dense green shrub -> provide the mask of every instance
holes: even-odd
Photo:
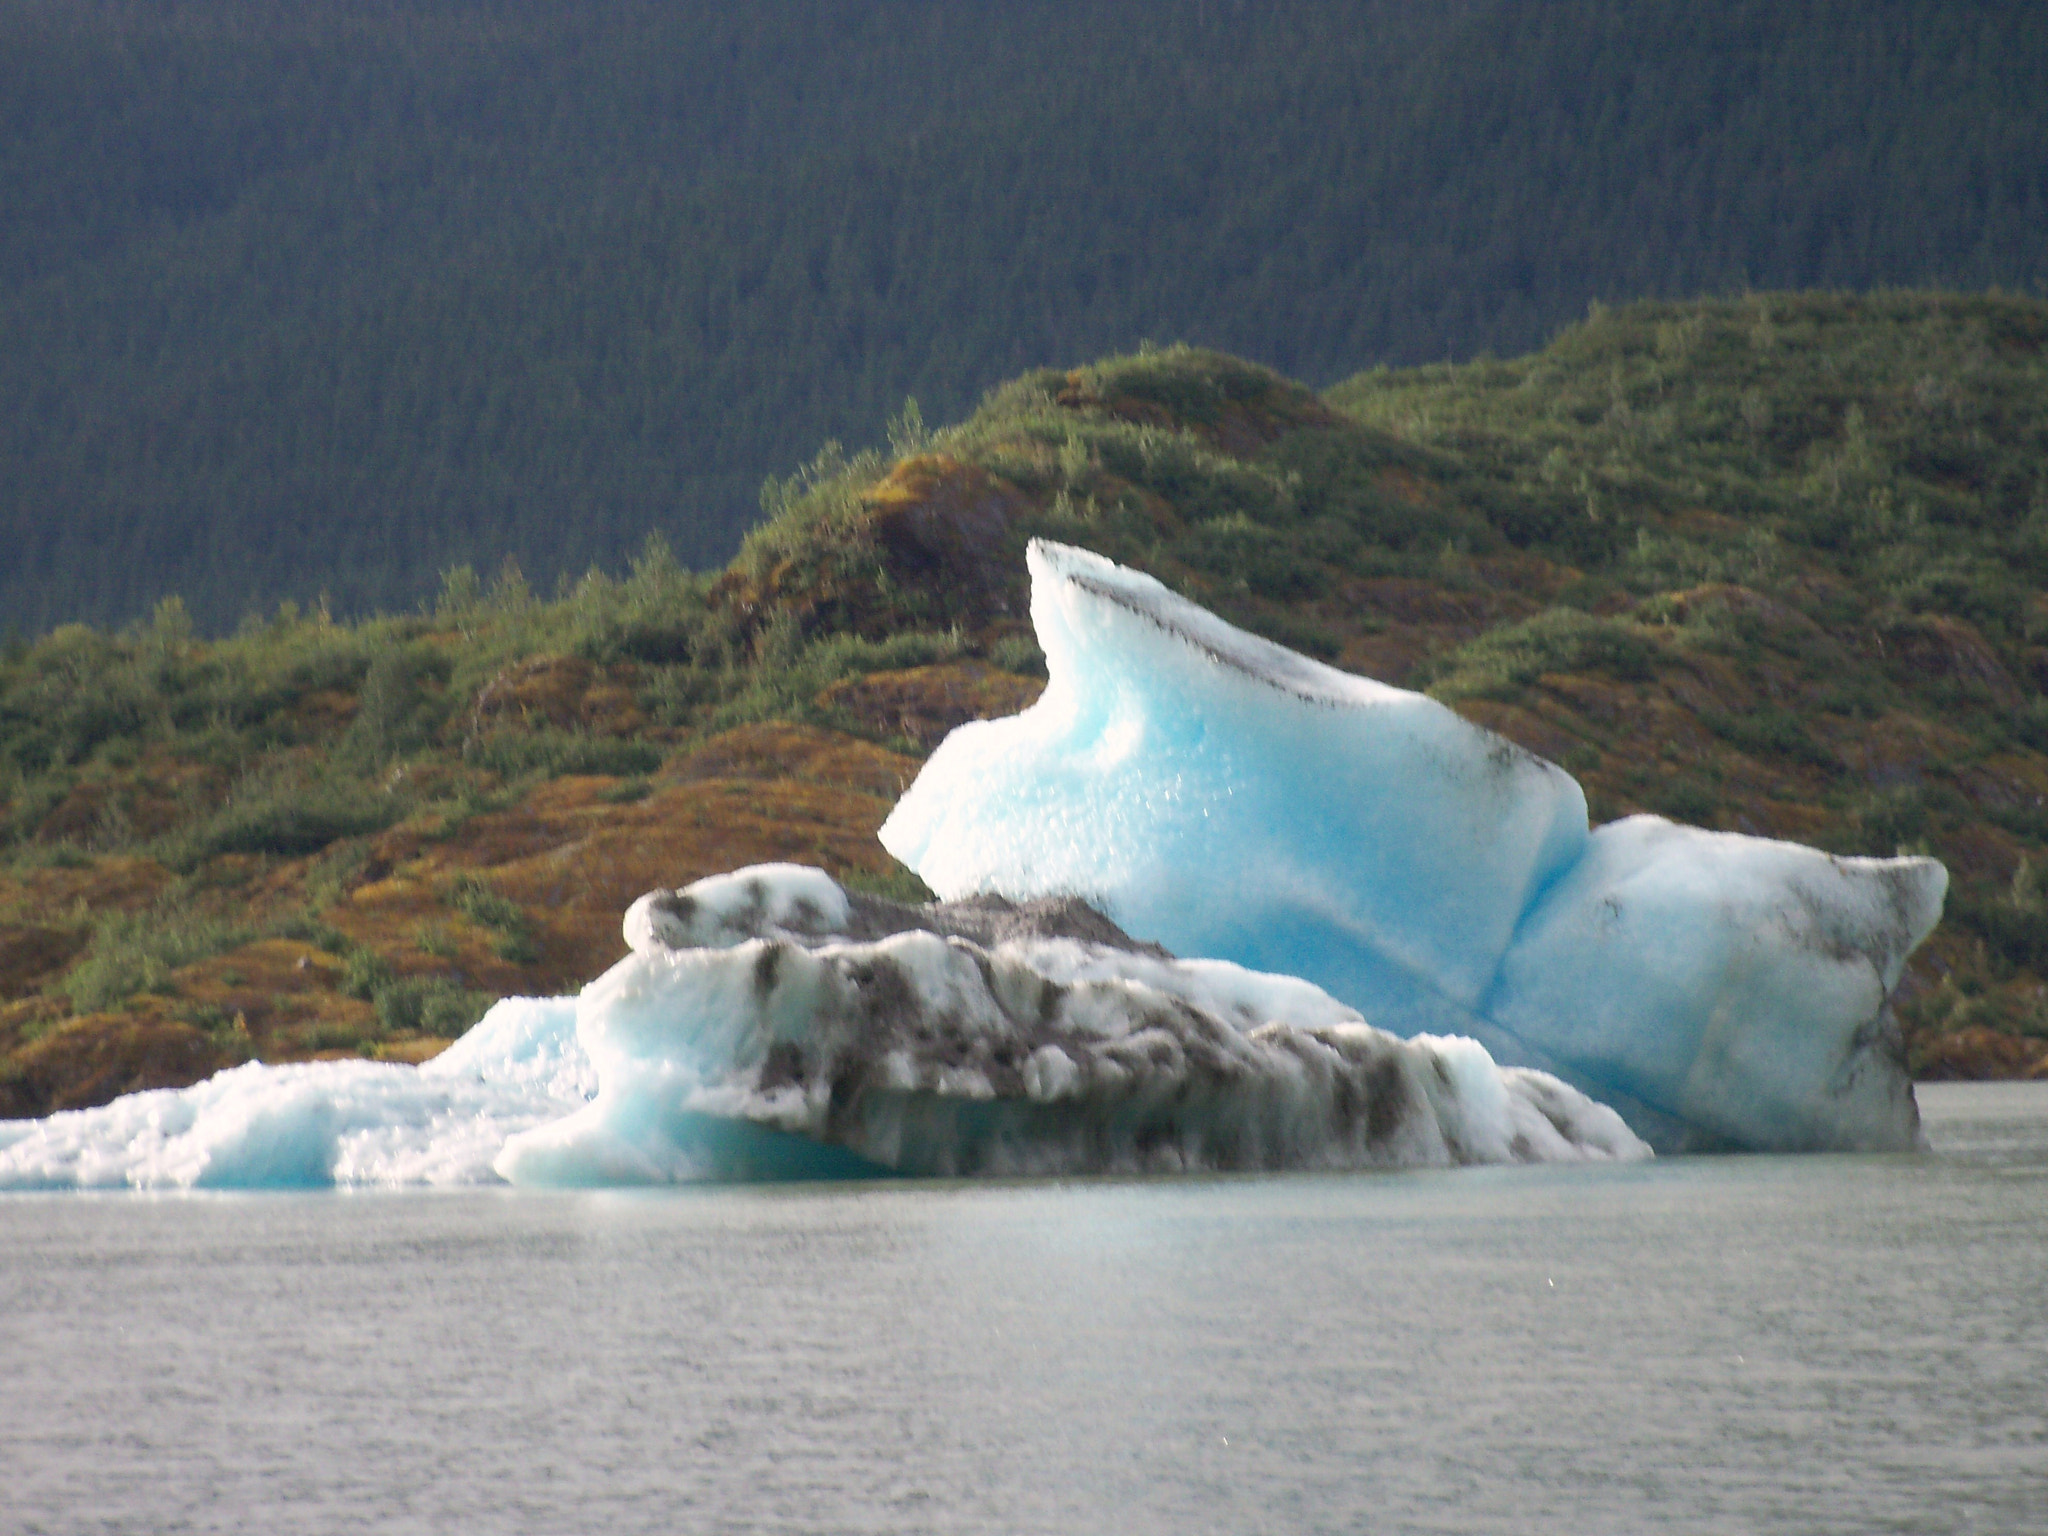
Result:
[[[462,1034],[480,1019],[493,1000],[486,994],[464,988],[446,978],[408,978],[383,982],[374,994],[377,1028],[385,1035],[421,1034],[451,1038]]]
[[[138,912],[111,915],[100,920],[84,958],[64,977],[63,988],[73,1007],[84,1013],[108,1008],[139,991],[163,991],[170,985],[171,973],[179,968],[238,947],[254,936],[247,926],[197,912],[173,897]]]
[[[379,831],[403,817],[413,807],[409,797],[394,790],[383,790],[330,772],[308,777],[293,772],[260,770],[241,783],[214,813],[165,839],[156,850],[167,866],[188,872],[218,854],[237,853],[292,857],[318,852],[338,840]]]
[[[539,958],[539,949],[531,920],[518,905],[494,890],[481,877],[463,874],[453,882],[448,893],[448,902],[474,923],[498,931],[493,948],[500,958],[516,963],[531,963]]]

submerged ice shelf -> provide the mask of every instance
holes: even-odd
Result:
[[[1481,1041],[1497,1060],[1546,1070],[1611,1105],[1659,1149],[1886,1149],[1916,1144],[1917,1113],[1888,999],[1908,955],[1938,921],[1948,876],[1936,860],[1839,858],[1793,844],[1689,828],[1644,815],[1591,830],[1581,789],[1569,775],[1426,697],[1338,671],[1238,630],[1149,578],[1082,550],[1041,542],[1031,546],[1032,614],[1050,674],[1044,695],[1021,715],[962,726],[943,743],[882,828],[882,842],[944,898],[991,891],[1019,900],[1059,893],[1084,896],[1132,932],[1171,947],[1309,979],[1397,1035],[1458,1034]]]
[[[235,1069],[189,1089],[133,1095],[101,1108],[0,1126],[0,1187],[219,1187],[474,1183],[583,1186],[744,1179],[1369,1167],[1639,1158],[1649,1151],[1610,1110],[1541,1072],[1500,1068],[1470,1039],[1392,1038],[1311,984],[1214,961],[1182,961],[1131,940],[1081,902],[983,900],[919,909],[847,894],[819,870],[780,864],[643,896],[626,915],[630,955],[572,1000],[507,1000],[444,1055],[418,1069],[356,1062]]]

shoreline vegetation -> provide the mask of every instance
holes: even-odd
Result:
[[[39,1115],[261,1059],[423,1059],[499,996],[566,992],[618,958],[620,913],[641,891],[772,858],[817,864],[852,887],[921,900],[872,835],[922,759],[954,724],[1028,704],[1043,673],[1026,615],[1022,545],[1042,533],[1148,571],[1240,625],[1339,666],[1430,693],[1578,775],[1598,821],[1640,811],[1857,854],[1934,853],[1955,876],[1945,921],[1911,964],[1896,1001],[1917,1076],[2048,1076],[2048,303],[2006,295],[1773,293],[1600,308],[1528,357],[1364,373],[1321,394],[1231,356],[1178,346],[1017,377],[959,424],[932,431],[907,403],[882,448],[848,455],[836,445],[762,490],[763,519],[725,570],[687,572],[656,537],[630,566],[536,593],[511,562],[487,576],[457,565],[419,611],[348,622],[290,603],[207,640],[177,598],[119,632],[69,625],[0,649],[0,1117]]]

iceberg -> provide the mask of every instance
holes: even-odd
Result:
[[[491,1166],[511,1135],[572,1113],[596,1093],[596,1081],[576,1035],[574,999],[504,999],[447,1051],[419,1066],[351,1060],[278,1065],[249,1062],[186,1088],[135,1092],[96,1108],[61,1112],[40,1120],[0,1121],[0,1189],[237,1189],[468,1185],[499,1181]]]
[[[577,1113],[511,1137],[494,1167],[514,1184],[578,1184],[877,1174],[960,1177],[1411,1166],[1639,1158],[1649,1152],[1612,1111],[1541,1072],[1497,1068],[1481,1046],[1463,1039],[1396,1040],[1312,984],[1219,961],[1181,960],[1131,940],[1083,903],[1059,897],[1020,905],[991,897],[919,908],[846,893],[819,870],[772,864],[641,897],[624,921],[632,953],[580,996],[577,1029],[602,1086]]]
[[[995,897],[918,908],[847,893],[818,869],[771,864],[643,896],[624,917],[630,954],[573,999],[505,1000],[449,1051],[418,1068],[361,1062],[239,1067],[190,1088],[134,1094],[101,1108],[0,1125],[0,1188],[214,1188],[476,1184],[599,1186],[746,1180],[1357,1168],[1636,1159],[1651,1153],[1613,1111],[1540,1071],[1500,1067],[1471,1039],[1395,1039],[1310,983],[1217,961],[1177,960],[1069,898],[1015,904]]]
[[[1902,1149],[1918,1144],[1918,1115],[1888,1000],[1909,954],[1939,920],[1948,874],[1931,858],[1843,858],[1789,843],[1701,830],[1642,815],[1591,829],[1582,790],[1569,774],[1424,696],[1336,670],[1239,630],[1146,576],[1083,550],[1036,540],[1030,547],[1031,611],[1050,679],[1040,701],[1017,716],[962,725],[942,743],[880,831],[883,844],[942,897],[1083,898],[1128,931],[1176,950],[1306,979],[1399,1037],[1469,1036],[1502,1065],[1540,1070],[1611,1106],[1658,1150]]]

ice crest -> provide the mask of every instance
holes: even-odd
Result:
[[[1131,931],[1177,950],[1308,978],[1397,1035],[1471,1035],[1500,1060],[1547,1070],[1620,1109],[1636,1130],[1663,1148],[1897,1148],[1917,1143],[1917,1111],[1886,1002],[1908,955],[1939,919],[1947,872],[1931,858],[1858,859],[1640,817],[1589,830],[1583,793],[1569,775],[1423,696],[1334,670],[1238,630],[1153,580],[1085,551],[1039,541],[1029,548],[1033,617],[1050,675],[1043,697],[1021,715],[963,726],[944,741],[881,830],[883,843],[945,898],[992,891],[1017,900],[1079,893]]]
[[[1048,664],[1048,688],[1023,715],[962,726],[946,740],[882,829],[882,842],[942,896],[1077,894],[1179,954],[1222,956],[1262,970],[1304,975],[1373,1014],[1388,978],[1427,977],[1433,988],[1468,1009],[1480,1000],[1530,899],[1579,859],[1587,838],[1585,797],[1571,776],[1425,697],[1337,671],[1234,628],[1148,578],[1081,551],[1036,541],[1031,547],[1032,615]]]

